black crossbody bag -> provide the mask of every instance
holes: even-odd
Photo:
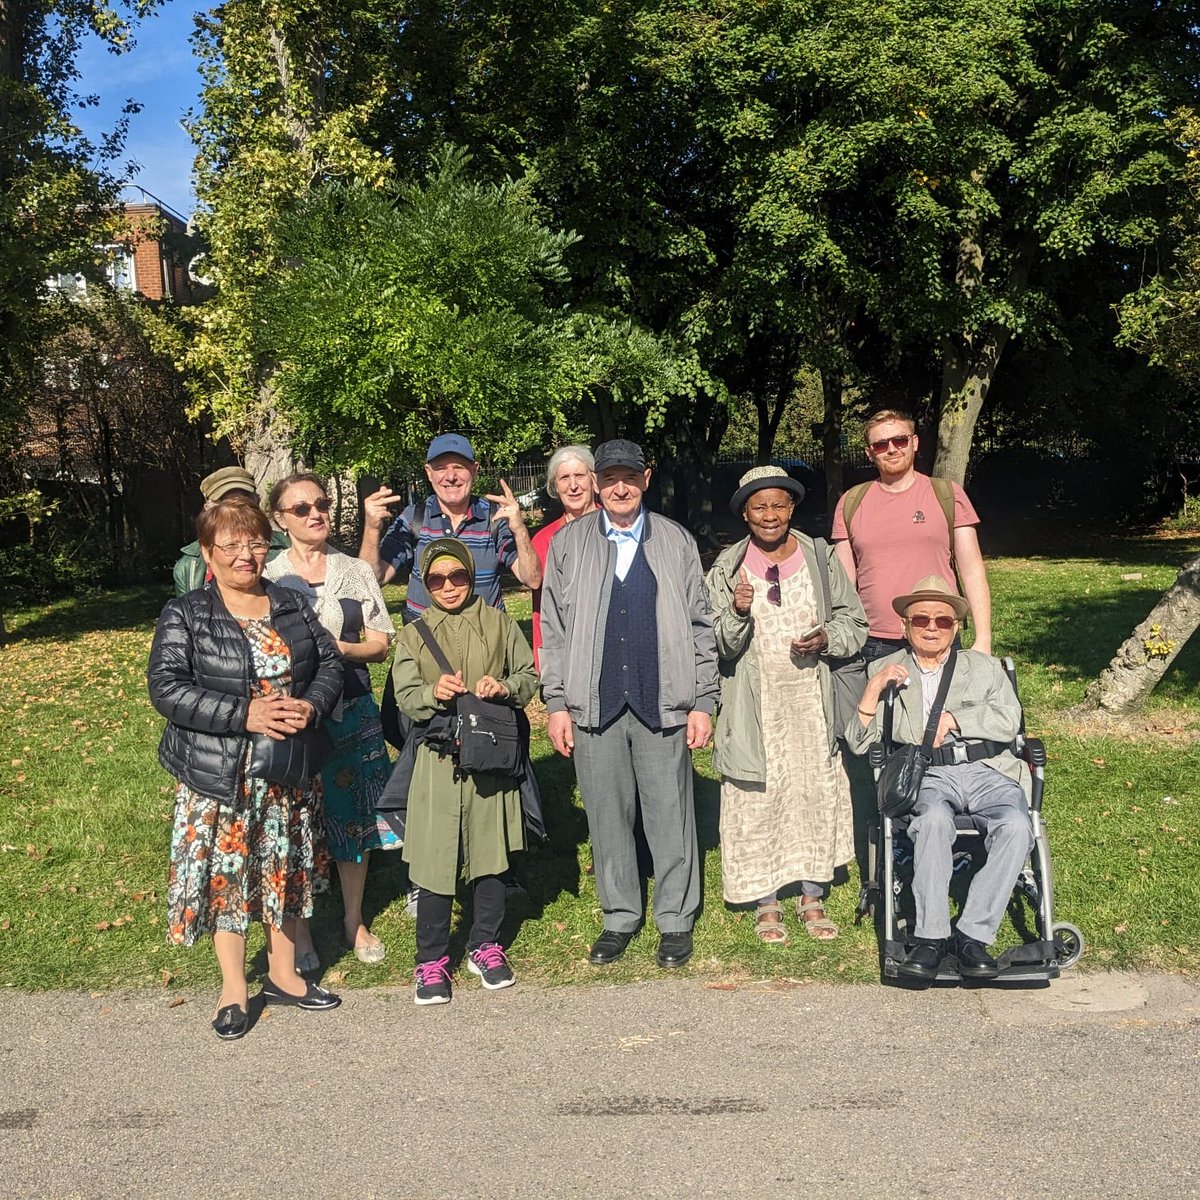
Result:
[[[522,749],[515,709],[510,704],[479,698],[469,692],[455,698],[452,713],[454,717],[450,751],[460,770],[467,774],[494,774],[515,779],[520,776],[522,768]],[[413,622],[442,673],[454,675],[454,670],[424,620]]]
[[[921,745],[904,745],[897,748],[889,755],[878,780],[877,793],[880,810],[883,816],[894,818],[909,814],[915,807],[924,774],[932,759],[934,738],[939,720],[945,704],[957,657],[957,651],[952,648],[943,669],[939,686],[929,716]],[[894,702],[885,707],[883,737],[885,744],[891,742]]]

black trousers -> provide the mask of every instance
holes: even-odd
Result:
[[[417,946],[416,963],[438,961],[449,954],[450,930],[453,896],[435,893],[421,887],[417,902],[416,941]],[[474,883],[474,917],[468,941],[468,953],[487,943],[496,942],[506,911],[505,883],[499,875],[480,876]]]

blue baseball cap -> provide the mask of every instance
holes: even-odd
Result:
[[[476,461],[473,448],[469,440],[461,434],[448,433],[437,436],[430,442],[427,453],[426,462],[431,462],[444,454],[456,454],[472,464]]]

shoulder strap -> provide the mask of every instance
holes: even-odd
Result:
[[[831,589],[829,578],[828,543],[824,538],[818,537],[813,539],[814,550],[817,558],[823,604],[821,623],[826,625],[832,617],[833,607]]]
[[[933,755],[933,743],[939,719],[944,708],[957,657],[957,651],[952,648],[944,666],[938,690],[931,708],[921,748],[921,755],[928,760]]]
[[[873,481],[868,481],[854,486],[845,493],[843,504],[843,522],[849,535],[852,518],[863,500],[868,489]]]
[[[444,673],[451,675],[455,673],[447,658],[433,636],[432,632],[422,618],[418,618],[413,624],[417,629],[430,652],[435,662]]]
[[[955,498],[953,482],[948,478],[931,476],[930,481],[947,523],[949,535],[951,561],[954,561]]]

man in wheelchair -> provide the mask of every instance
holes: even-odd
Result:
[[[920,746],[953,650],[951,676],[933,738],[933,755],[924,775],[908,829],[914,852],[912,888],[916,917],[913,937],[897,972],[924,983],[934,980],[951,936],[948,897],[958,814],[970,816],[985,827],[986,862],[971,882],[951,946],[964,978],[994,979],[1001,970],[986,948],[993,943],[1018,877],[1034,843],[1026,796],[1029,769],[1009,748],[1021,729],[1021,707],[999,660],[974,650],[956,650],[955,642],[969,606],[942,577],[932,575],[920,581],[910,593],[894,598],[893,607],[902,618],[908,647],[869,665],[870,677],[845,736],[851,749],[860,754],[880,739],[884,691],[892,683],[899,689],[893,712],[892,742]]]

